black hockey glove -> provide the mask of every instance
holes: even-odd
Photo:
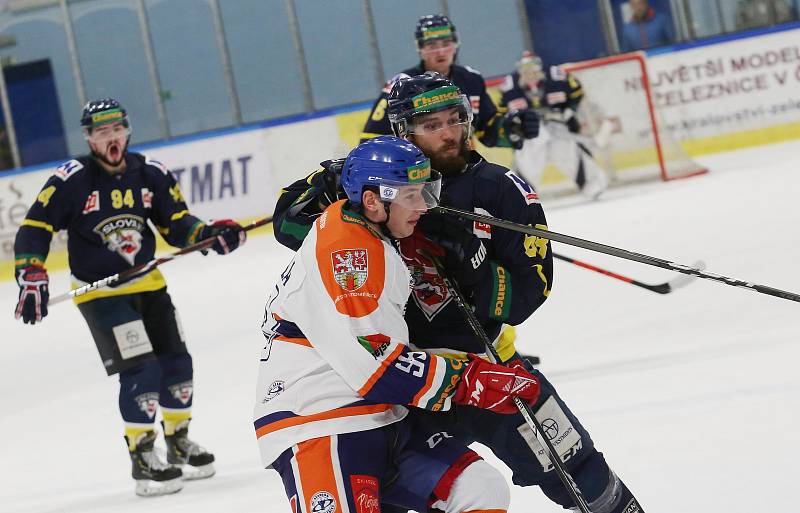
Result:
[[[216,220],[212,223],[203,227],[200,238],[205,239],[214,237],[215,239],[211,247],[216,253],[223,255],[230,253],[246,242],[246,234],[241,225],[231,219]]]
[[[526,110],[512,111],[508,112],[503,119],[503,125],[506,131],[508,139],[514,149],[518,150],[522,148],[525,139],[532,139],[537,137],[539,133],[540,123],[539,117],[535,111],[531,109],[524,109]]]
[[[16,278],[20,289],[18,302],[15,312],[15,319],[22,317],[24,323],[32,325],[46,317],[48,313],[47,305],[49,300],[49,280],[47,272],[44,267],[37,265],[31,265],[16,270]]]
[[[570,133],[579,133],[581,130],[581,125],[578,119],[576,114],[573,110],[569,109],[565,109],[563,114],[565,123]]]
[[[315,191],[315,195],[318,199],[321,210],[324,210],[328,206],[344,196],[340,186],[341,171],[344,164],[344,159],[337,159],[335,160],[330,160],[320,163],[323,169],[312,175],[310,182]]]
[[[450,215],[429,213],[421,217],[418,226],[427,239],[442,247],[446,251],[445,260],[445,267],[452,272],[458,284],[464,287],[472,287],[483,279],[489,270],[486,257],[487,252],[482,240],[473,234],[472,223],[465,222]]]

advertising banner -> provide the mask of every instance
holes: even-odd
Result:
[[[732,133],[785,126],[795,137],[800,137],[800,64],[800,30],[796,29],[698,47],[669,53],[648,56],[648,65],[655,104],[671,132],[681,140],[695,140]],[[793,137],[789,132],[784,138]]]
[[[132,149],[158,161],[173,172],[193,213],[203,219],[231,218],[245,220],[271,215],[281,187],[290,183],[314,171],[322,160],[346,155],[347,149],[340,137],[336,119],[330,116],[277,126],[238,131],[181,142]],[[13,260],[13,244],[15,235],[29,207],[56,166],[0,177],[0,263],[5,263],[1,278],[8,278],[10,274],[7,269]],[[52,257],[66,249],[66,232],[59,232],[54,238],[51,253]],[[63,255],[57,261],[64,262]]]

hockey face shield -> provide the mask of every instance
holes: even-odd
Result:
[[[84,127],[84,135],[94,156],[109,166],[114,167],[119,166],[122,162],[126,153],[131,131],[130,125],[125,117],[120,121],[113,121],[101,124],[95,127]]]
[[[84,129],[84,136],[86,140],[96,144],[100,144],[114,139],[123,140],[127,140],[131,133],[130,125],[127,123],[118,122],[118,123],[103,125],[96,128]]]
[[[424,212],[438,205],[441,188],[441,175],[430,167],[430,161],[408,168],[408,181],[397,181],[381,179],[377,189],[381,200],[387,203],[391,203],[410,211]]]

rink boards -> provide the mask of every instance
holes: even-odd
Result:
[[[647,61],[654,99],[664,122],[673,135],[692,156],[800,138],[800,25],[795,24],[742,35],[727,36],[648,53]],[[370,105],[361,105],[319,113],[132,148],[162,162],[174,172],[194,213],[203,218],[232,217],[243,220],[270,215],[281,187],[314,170],[322,160],[343,155],[356,144]],[[13,238],[27,210],[45,181],[59,163],[22,169],[0,176],[0,280],[13,278]],[[56,234],[47,267],[53,270],[65,267],[65,234]],[[488,159],[507,166],[511,161],[510,149],[480,149]],[[545,176],[546,183],[557,185],[563,178],[552,168]]]

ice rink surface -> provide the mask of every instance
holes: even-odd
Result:
[[[541,367],[588,430],[611,465],[628,484],[648,512],[795,512],[800,416],[800,304],[700,279],[687,287],[663,296],[557,261],[552,296],[519,330],[518,348],[543,358]],[[216,454],[218,475],[207,481],[188,482],[178,495],[146,499],[135,497],[118,411],[116,378],[106,377],[82,317],[70,303],[54,306],[42,325],[32,327],[12,319],[18,289],[12,281],[0,282],[2,350],[0,393],[0,512],[65,512],[289,512],[278,473],[260,469],[251,416],[258,356],[264,341],[259,328],[268,287],[290,256],[271,236],[259,236],[229,257],[191,255],[163,267],[195,361],[195,398],[191,436]],[[708,271],[800,293],[800,207],[800,142],[729,153],[702,160],[714,171],[703,177],[612,190],[598,203],[582,203],[568,198],[545,204],[551,230],[686,264],[703,258]],[[675,273],[554,243],[554,250],[650,283],[672,279]],[[511,512],[560,512],[535,488],[513,488]],[[68,290],[68,275],[64,271],[51,276],[53,295]],[[484,448],[477,448],[489,461],[497,462]]]

